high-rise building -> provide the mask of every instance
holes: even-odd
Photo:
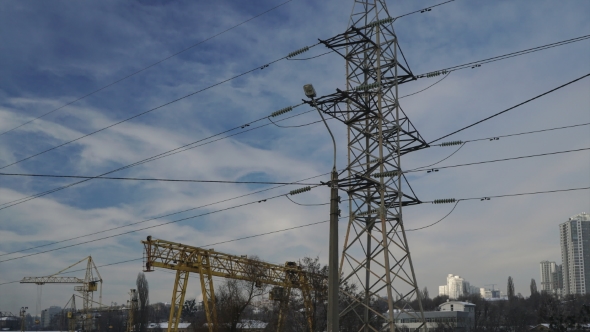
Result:
[[[559,225],[562,262],[563,290],[563,295],[574,294],[581,294],[590,293],[590,216],[584,212],[583,213],[573,216],[567,221]]]
[[[561,266],[554,262],[546,261],[542,261],[540,264],[540,268],[541,284],[540,291],[549,293],[557,295],[561,295],[562,290],[563,286],[561,272],[562,271]]]
[[[445,285],[439,286],[439,295],[446,295],[453,299],[458,299],[460,296],[479,293],[479,287],[471,286],[469,282],[457,275],[448,274],[447,279],[447,284]]]
[[[61,307],[57,306],[51,306],[50,308],[46,309],[43,310],[41,314],[41,325],[44,329],[45,328],[49,327],[50,323],[52,317],[61,312]]]

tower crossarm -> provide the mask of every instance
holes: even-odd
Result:
[[[85,280],[75,277],[63,277],[47,276],[45,277],[25,277],[19,282],[22,283],[33,283],[41,285],[44,284],[52,283],[56,283],[83,284]]]

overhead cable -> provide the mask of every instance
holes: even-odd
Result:
[[[432,77],[437,75],[431,75],[434,73],[449,72],[463,69],[472,68],[477,68],[484,64],[518,56],[543,50],[551,48],[565,45],[585,40],[590,38],[590,34],[574,38],[553,43],[535,47],[502,55],[463,64],[419,75],[416,76],[416,78]]]
[[[523,156],[508,158],[477,162],[462,164],[446,166],[437,167],[436,169],[437,171],[441,169],[460,167],[467,166],[490,163],[500,162],[505,161],[522,159],[545,156],[552,155],[567,153],[576,152],[587,150],[590,150],[590,148],[582,148],[570,150],[539,154]],[[414,169],[412,170],[404,171],[404,173],[418,172],[423,171],[430,171],[432,170],[418,169]]]
[[[65,104],[51,111],[45,113],[4,132],[0,133],[1,136],[34,121],[44,117],[63,108],[88,97],[125,80],[157,65],[208,41],[234,29],[276,9],[294,0],[288,0],[273,7],[242,22],[198,42],[163,59],[151,64],[124,77],[91,92]]]
[[[590,73],[589,73],[566,83],[548,91],[527,100],[511,107],[474,123],[470,125],[466,126],[451,133],[443,136],[428,143],[429,145],[442,139],[450,136],[488,120],[523,105],[528,103],[541,97],[556,91],[571,84],[576,82],[589,76],[590,76]]]
[[[590,187],[582,187],[578,188],[572,188],[556,190],[542,191],[524,193],[510,194],[492,196],[480,197],[464,198],[455,200],[455,208],[459,201],[478,200],[483,201],[487,201],[493,198],[497,198],[512,197],[530,195],[545,194],[550,193],[565,192],[582,190],[586,190],[590,189]],[[245,237],[213,244],[205,245],[208,246],[230,242],[237,241],[254,237],[259,236],[266,235],[288,230],[299,228],[307,227],[319,224],[328,222],[330,220],[325,220],[319,222],[298,226],[277,231],[269,232],[252,236]],[[124,261],[111,263],[97,266],[97,267],[101,267],[113,265],[121,264],[134,261],[139,261],[144,258],[138,258],[136,259],[126,260]],[[71,273],[76,272],[85,271],[85,269],[78,270],[74,270],[65,272],[66,273]],[[20,281],[12,281],[10,282],[0,283],[0,285],[15,283]],[[449,215],[450,213],[435,223],[435,224],[441,221]],[[433,224],[427,226],[419,228],[420,229],[426,228],[432,226]],[[338,219],[344,219],[350,216],[346,216],[345,217],[341,217]],[[435,201],[430,201],[428,202],[421,202],[424,203],[431,203]],[[411,229],[413,231],[419,229]],[[454,208],[450,211],[453,212]]]
[[[188,220],[202,217],[242,207],[259,203],[263,203],[268,201],[274,199],[285,196],[285,194],[281,194],[270,197],[263,199],[240,204],[225,208],[213,211],[206,212],[196,215],[182,218],[175,220],[169,221],[159,224],[145,227],[120,233],[91,240],[81,242],[61,247],[46,250],[39,252],[18,256],[19,257],[8,258],[0,261],[0,263],[5,262],[11,261],[37,255],[73,247],[85,244],[91,243],[108,239],[132,233],[138,232],[143,230],[150,229],[184,221]]]
[[[120,226],[115,227],[70,238],[45,244],[27,248],[2,254],[0,254],[0,257],[12,254],[48,246],[70,241],[77,239],[107,232],[143,223],[150,221],[156,220],[191,211],[214,205],[249,196],[263,192],[269,191],[278,188],[286,186],[284,185],[279,185],[269,188],[263,189],[249,193],[218,201],[187,209],[171,213],[169,213],[155,217],[135,222]],[[322,174],[307,178],[295,182],[301,182],[305,181],[330,174],[329,172]]]
[[[123,166],[96,176],[90,179],[86,179],[63,186],[54,188],[49,190],[31,195],[15,200],[0,204],[0,210],[29,201],[30,200],[40,197],[65,189],[72,187],[90,180],[130,168],[166,157],[192,149],[225,139],[264,127],[270,125],[270,123],[260,125],[256,127],[245,129],[255,123],[265,119],[268,117],[263,117],[246,124],[238,126],[232,128],[196,141],[141,160],[137,162]],[[276,122],[284,121],[288,119],[302,115],[314,111],[309,109],[308,111],[278,120]],[[242,131],[229,135],[218,138],[214,140],[206,141],[212,138],[217,137],[238,129],[243,129]],[[298,107],[297,105],[292,108]]]
[[[418,167],[411,170],[417,170],[427,168],[433,166],[442,162],[448,159],[454,155],[465,146],[466,142],[467,143],[482,141],[496,141],[502,138],[509,137],[518,136],[536,133],[546,132],[556,130],[566,129],[578,127],[583,126],[590,125],[590,123],[579,124],[559,127],[538,130],[518,133],[488,137],[488,138],[473,139],[464,141],[454,141],[446,142],[435,144],[430,146],[439,146],[444,147],[449,146],[460,145],[460,147],[453,152],[448,156],[439,161],[429,165]]]
[[[258,70],[262,70],[277,62],[288,58],[288,55],[275,60],[261,66],[258,66],[252,69],[216,83],[165,103],[117,122],[76,138],[53,147],[29,156],[6,165],[0,168],[1,169],[11,166],[30,159],[56,149],[93,135],[118,125],[152,112],[164,107],[172,104],[220,85],[238,78]],[[317,46],[319,42],[307,48],[308,49]]]
[[[240,181],[218,180],[209,180],[175,179],[149,178],[118,177],[97,177],[91,176],[69,175],[34,174],[24,173],[0,173],[0,176],[14,176],[33,177],[56,178],[66,178],[89,179],[121,180],[140,181],[176,182],[201,183],[230,184],[258,184],[291,185],[319,185],[319,183],[306,183],[284,182],[256,181]]]

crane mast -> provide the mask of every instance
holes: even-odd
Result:
[[[83,301],[83,318],[85,329],[92,324],[86,324],[91,318],[90,309],[92,309],[93,297],[93,293],[99,290],[99,306],[101,306],[102,300],[102,283],[103,281],[91,256],[89,256],[52,275],[39,277],[24,277],[19,283],[33,283],[38,285],[51,284],[82,284],[79,286],[75,286],[74,289],[81,294]],[[84,279],[76,277],[64,277],[56,276],[79,264],[86,261],[86,271]]]

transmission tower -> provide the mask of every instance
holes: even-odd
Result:
[[[422,306],[402,217],[402,206],[412,205],[420,203],[401,171],[400,159],[402,155],[428,146],[398,104],[398,85],[415,79],[399,47],[393,24],[394,19],[390,16],[384,0],[355,0],[347,32],[320,42],[345,58],[347,83],[346,89],[308,102],[327,114],[343,122],[348,127],[348,164],[338,183],[339,188],[346,191],[349,197],[349,218],[340,265],[341,283],[354,283],[362,289],[362,295],[344,292],[341,287],[340,300],[346,307],[340,311],[340,317],[351,314],[362,321],[361,331],[394,331],[396,327],[395,319],[401,314],[425,325]],[[377,299],[387,301],[388,310],[385,314],[372,306]],[[411,308],[409,303],[417,298],[418,308]]]

